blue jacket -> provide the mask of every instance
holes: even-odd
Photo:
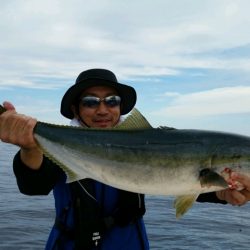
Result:
[[[113,250],[123,249],[126,250],[140,250],[149,249],[149,245],[143,219],[139,219],[134,223],[130,224],[124,227],[115,226],[110,229],[104,234],[103,239],[100,246],[92,249]],[[66,222],[68,228],[74,229],[74,213],[71,205],[72,203],[72,199],[70,189],[68,184],[65,184],[65,178],[62,178],[56,185],[53,190],[53,193],[55,198],[56,216],[61,216],[63,208],[68,207]],[[105,216],[111,215],[116,207],[118,196],[118,190],[112,187],[96,182],[94,183],[97,202],[101,203]],[[57,248],[54,248],[60,236],[60,231],[54,226],[51,232],[46,246],[46,250],[58,249]],[[71,239],[64,238],[62,243],[63,247],[59,248],[59,249],[68,250],[74,249],[74,241]]]

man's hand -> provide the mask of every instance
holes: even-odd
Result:
[[[221,200],[224,200],[230,204],[239,206],[243,205],[249,201],[250,199],[250,177],[240,173],[232,172],[230,177],[232,181],[238,182],[244,187],[243,189],[239,191],[235,189],[229,189],[218,191],[216,193],[217,197]]]
[[[42,153],[35,140],[33,134],[33,130],[37,122],[36,119],[17,113],[14,106],[8,102],[4,102],[3,105],[6,111],[0,115],[0,139],[4,142],[13,144],[21,147],[21,158],[24,163],[28,166],[33,169],[37,169],[40,167],[42,160]]]
[[[0,117],[0,139],[4,142],[14,144],[26,149],[30,149],[35,147],[37,146],[33,136],[33,129],[36,124],[36,120],[30,117],[20,114],[19,114],[15,111],[15,107],[10,103],[8,102],[4,102],[3,105],[7,110],[7,111],[3,113]]]

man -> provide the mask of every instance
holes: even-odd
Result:
[[[56,215],[55,224],[50,234],[47,244],[46,249],[107,249],[111,250],[122,249],[150,249],[142,217],[145,213],[144,196],[137,194],[116,189],[93,180],[83,180],[70,184],[65,184],[66,178],[64,172],[47,158],[43,154],[35,142],[32,131],[36,123],[35,119],[16,113],[12,104],[5,102],[4,106],[8,111],[0,116],[0,140],[18,145],[21,149],[14,158],[14,170],[19,188],[22,193],[30,195],[39,195],[48,194],[52,189],[55,197]],[[117,82],[116,76],[110,71],[102,69],[90,69],[81,73],[76,80],[76,83],[67,90],[61,102],[61,114],[70,119],[72,125],[88,127],[105,128],[112,127],[121,122],[121,116],[130,112],[136,103],[136,92],[132,87]],[[235,205],[242,205],[250,199],[250,179],[244,176],[235,174],[235,179],[241,182],[246,188],[240,192],[233,190],[224,190],[219,192],[200,195],[198,201],[202,202],[207,201],[211,202],[228,203]]]

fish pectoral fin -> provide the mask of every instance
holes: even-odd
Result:
[[[200,171],[199,178],[201,186],[202,187],[207,187],[216,186],[224,188],[228,188],[228,184],[222,176],[215,172],[211,169],[207,168],[205,168]]]
[[[176,218],[178,219],[182,216],[191,208],[193,204],[196,200],[199,194],[194,194],[196,195],[185,195],[179,196],[175,199],[174,203],[174,207],[176,210]]]

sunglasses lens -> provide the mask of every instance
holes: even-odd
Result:
[[[96,97],[90,96],[85,96],[87,97],[83,97],[81,101],[81,102],[83,106],[92,108],[93,107],[97,107],[100,103],[100,99]]]
[[[121,102],[121,98],[118,96],[108,96],[110,97],[106,97],[104,100],[105,104],[110,107],[114,107],[120,105]]]
[[[102,99],[99,98],[94,96],[86,96],[81,99],[81,104],[85,107],[91,108],[95,108],[99,106],[102,101],[104,102],[106,106],[110,107],[114,107],[119,106],[121,102],[121,98],[118,96],[109,96]]]

